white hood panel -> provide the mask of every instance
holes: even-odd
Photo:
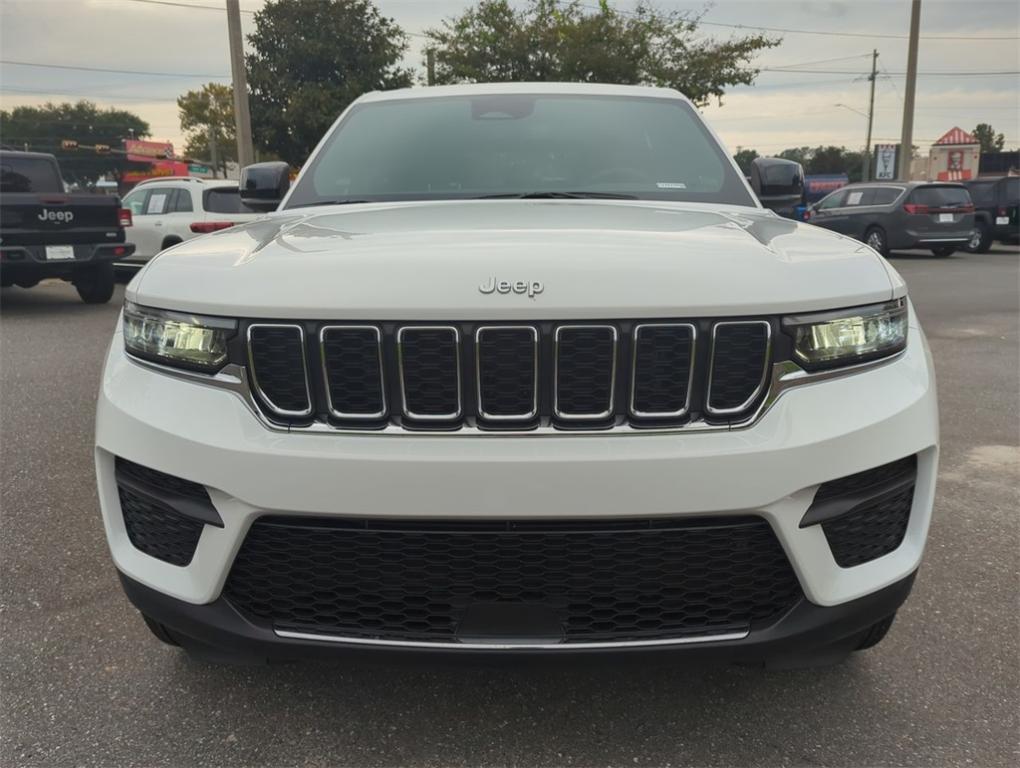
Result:
[[[208,314],[257,318],[361,320],[433,320],[590,319],[775,314],[837,308],[888,300],[894,287],[880,258],[861,243],[757,209],[631,201],[500,200],[381,204],[323,207],[282,213],[181,244],[155,257],[128,289],[128,298],[143,305]],[[489,280],[543,284],[540,295],[482,293],[478,286]]]

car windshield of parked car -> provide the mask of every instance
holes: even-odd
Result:
[[[22,193],[60,193],[64,191],[54,162],[50,159],[42,157],[21,157],[8,155],[0,158],[0,192],[13,194]]]
[[[755,205],[752,197],[730,160],[689,104],[678,99],[631,97],[505,94],[499,95],[417,98],[366,103],[355,106],[328,138],[295,187],[286,208],[337,202],[346,202],[572,195]]]
[[[245,214],[256,212],[242,202],[238,187],[222,187],[205,190],[203,204],[206,211],[212,213]]]

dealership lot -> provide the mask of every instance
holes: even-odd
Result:
[[[1017,591],[1020,562],[1018,407],[1020,372],[1018,323],[1020,248],[996,245],[989,254],[933,258],[927,252],[894,255],[928,333],[939,377],[943,450],[935,523],[916,589],[885,643],[838,668],[772,673],[737,667],[706,669],[636,662],[609,667],[570,662],[553,665],[340,662],[245,669],[194,664],[152,639],[120,591],[102,533],[91,465],[92,420],[100,365],[123,293],[110,306],[84,306],[67,283],[4,291],[0,299],[2,474],[0,614],[0,765],[321,765],[640,764],[669,765],[1011,765],[1020,759],[1020,630]]]

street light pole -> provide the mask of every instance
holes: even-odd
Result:
[[[874,110],[875,85],[877,77],[877,63],[878,53],[876,48],[872,55],[872,68],[870,78],[870,88],[869,105],[867,117],[867,132],[866,143],[863,157],[862,180],[866,182],[870,180],[871,157],[871,146]]]
[[[254,162],[251,125],[241,29],[239,0],[226,0],[229,45],[230,51],[236,131],[238,163],[241,168]]]
[[[913,122],[916,84],[921,0],[912,0],[907,69],[904,99],[904,106],[900,150],[898,179],[906,181],[910,179],[910,170],[912,158],[912,142]]]

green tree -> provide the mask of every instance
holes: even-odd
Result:
[[[657,85],[677,89],[701,106],[714,97],[720,99],[728,86],[752,83],[759,72],[750,65],[756,53],[779,44],[780,40],[757,34],[720,41],[699,34],[700,16],[680,11],[663,12],[642,0],[631,13],[618,11],[606,0],[593,7],[578,0],[530,0],[518,9],[507,0],[481,0],[475,5],[426,32],[435,51],[437,83],[516,81],[562,81]]]
[[[212,162],[213,156],[210,140],[215,141],[217,166],[225,176],[227,162],[237,160],[236,139],[232,86],[209,82],[197,91],[190,91],[177,98],[180,126],[186,137],[184,152],[188,157],[197,158]]]
[[[830,145],[813,147],[808,146],[786,149],[779,153],[777,157],[799,162],[804,168],[805,174],[846,174],[851,182],[861,181],[862,177],[863,157],[863,152]]]
[[[997,134],[991,125],[986,123],[980,123],[973,129],[972,133],[981,145],[980,152],[985,153],[999,152],[1003,151],[1005,140],[1004,134],[1000,133]]]
[[[40,107],[20,106],[0,112],[0,142],[14,148],[51,153],[57,156],[65,180],[82,185],[94,183],[100,176],[111,175],[117,178],[130,165],[122,155],[116,153],[98,154],[91,150],[64,150],[60,143],[65,140],[76,141],[83,145],[105,145],[119,150],[124,139],[150,136],[150,125],[132,112],[116,109],[101,109],[91,102],[83,100],[76,103],[46,104]]]
[[[254,17],[255,30],[248,38],[253,50],[247,57],[252,119],[256,143],[294,165],[301,165],[335,119],[354,99],[368,91],[410,86],[413,74],[399,64],[408,47],[406,35],[392,19],[382,17],[370,0],[278,0],[266,4]]]
[[[733,155],[734,159],[741,171],[746,175],[750,174],[752,161],[760,156],[755,149],[742,148],[738,147],[738,151]]]

